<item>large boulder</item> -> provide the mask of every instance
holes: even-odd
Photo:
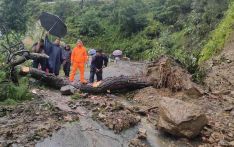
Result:
[[[61,87],[60,91],[62,95],[72,95],[76,92],[76,88],[71,85],[69,85]]]
[[[159,120],[158,125],[159,129],[163,131],[178,137],[182,137],[191,138],[196,137],[207,123],[207,119],[205,115],[200,107],[193,104],[187,103],[180,100],[165,97],[160,100],[159,105]]]

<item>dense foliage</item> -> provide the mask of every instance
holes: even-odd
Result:
[[[27,8],[28,1],[26,0],[20,0],[22,1],[14,0],[2,0],[0,3],[0,20],[1,18],[0,25],[0,69],[0,101],[4,101],[10,102],[21,101],[30,98],[30,94],[28,90],[28,85],[27,78],[25,78],[19,79],[19,82],[16,82],[16,78],[12,75],[15,71],[10,67],[8,66],[7,61],[8,57],[16,51],[18,50],[17,46],[15,47],[14,45],[21,41],[22,37],[25,33],[27,29],[27,24],[29,17],[29,12]],[[12,78],[14,77],[15,79]]]
[[[105,51],[110,52],[116,49],[123,49],[127,56],[136,59],[151,59],[166,53],[172,55],[183,63],[188,67],[191,66],[192,62],[197,62],[200,52],[207,40],[211,31],[214,30],[217,25],[222,19],[228,7],[228,0],[147,0],[117,0],[119,1],[106,2],[104,1],[86,2],[82,10],[77,2],[65,1],[60,1],[54,4],[49,5],[44,9],[62,17],[67,24],[68,25],[69,33],[65,39],[66,42],[72,44],[79,38],[83,39],[88,47],[99,48],[103,48]]]
[[[68,34],[64,39],[65,43],[74,44],[78,38],[83,40],[88,48],[101,48],[109,53],[116,49],[120,49],[124,51],[125,54],[133,59],[142,60],[146,59],[151,60],[163,54],[167,54],[172,56],[182,63],[189,71],[197,76],[199,58],[209,58],[215,49],[223,46],[215,40],[220,40],[220,38],[215,38],[213,42],[212,41],[213,32],[221,32],[219,31],[214,31],[221,21],[225,19],[227,16],[226,12],[232,14],[231,4],[229,0],[117,0],[111,0],[107,1],[103,0],[84,1],[81,7],[81,2],[65,0],[54,0],[53,3],[46,3],[45,0],[35,7],[39,10],[33,15],[35,19],[43,11],[47,11],[59,15],[66,23],[68,27]],[[223,33],[226,34],[231,29],[224,29]],[[221,34],[215,36],[223,38]],[[228,26],[232,26],[230,22]],[[221,40],[225,41],[226,38]],[[228,7],[230,8],[228,12]]]
[[[230,34],[233,32],[234,18],[234,2],[231,2],[229,6],[229,10],[225,13],[225,17],[224,18],[221,22],[216,28],[210,35],[210,38],[203,48],[202,53],[201,51],[201,56],[199,60],[199,63],[202,63],[207,60],[214,55],[221,52],[220,51],[223,49],[225,43],[229,38]]]

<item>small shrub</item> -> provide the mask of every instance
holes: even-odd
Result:
[[[77,100],[81,98],[80,94],[78,93],[75,94],[70,97],[75,100]]]

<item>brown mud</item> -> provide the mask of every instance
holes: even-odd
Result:
[[[104,146],[143,146],[163,147],[174,146],[184,147],[197,146],[203,147],[224,146],[232,146],[234,143],[234,92],[228,91],[219,91],[220,89],[211,92],[199,86],[204,92],[199,93],[197,89],[197,85],[191,82],[191,76],[177,64],[172,64],[171,68],[166,61],[161,64],[156,63],[149,68],[148,77],[156,83],[153,87],[149,87],[126,94],[119,94],[91,95],[79,93],[75,96],[78,99],[71,99],[71,97],[63,96],[57,91],[49,89],[33,89],[32,91],[42,97],[12,108],[1,108],[4,112],[0,118],[1,127],[0,134],[0,140],[3,146],[11,144],[17,144],[27,146],[39,146],[37,147],[54,146],[58,147],[67,146],[74,146],[87,147],[95,146],[99,147]],[[164,97],[169,97],[178,99],[201,106],[208,118],[209,122],[205,127],[197,138],[190,140],[183,138],[177,138],[167,134],[162,133],[157,130],[159,100]],[[145,70],[144,64],[123,62],[121,64],[109,66],[104,72],[104,77],[110,77],[113,73],[114,76],[143,74]],[[146,136],[139,135],[139,129],[146,130]],[[66,121],[75,122],[71,124],[65,124]],[[36,138],[29,140],[33,136],[37,136]],[[195,85],[195,94],[192,87]],[[181,78],[181,75],[186,76],[186,78]],[[86,76],[89,74],[87,70]],[[32,134],[29,132],[37,132]]]
[[[79,119],[76,114],[72,113],[68,113],[61,110],[53,106],[51,103],[44,100],[43,97],[37,97],[30,102],[26,102],[16,106],[1,106],[0,109],[1,116],[0,119],[0,144],[3,146],[10,146],[15,144],[25,146],[31,146],[40,140],[47,137],[51,136],[53,132],[58,131],[65,122],[71,121],[75,121]]]

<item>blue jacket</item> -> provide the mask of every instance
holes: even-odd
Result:
[[[63,62],[62,52],[62,48],[61,47],[54,44],[49,41],[48,36],[46,36],[45,39],[45,53],[49,56],[48,63],[49,68],[48,66],[48,68],[54,73],[58,75],[60,70],[61,63]]]

